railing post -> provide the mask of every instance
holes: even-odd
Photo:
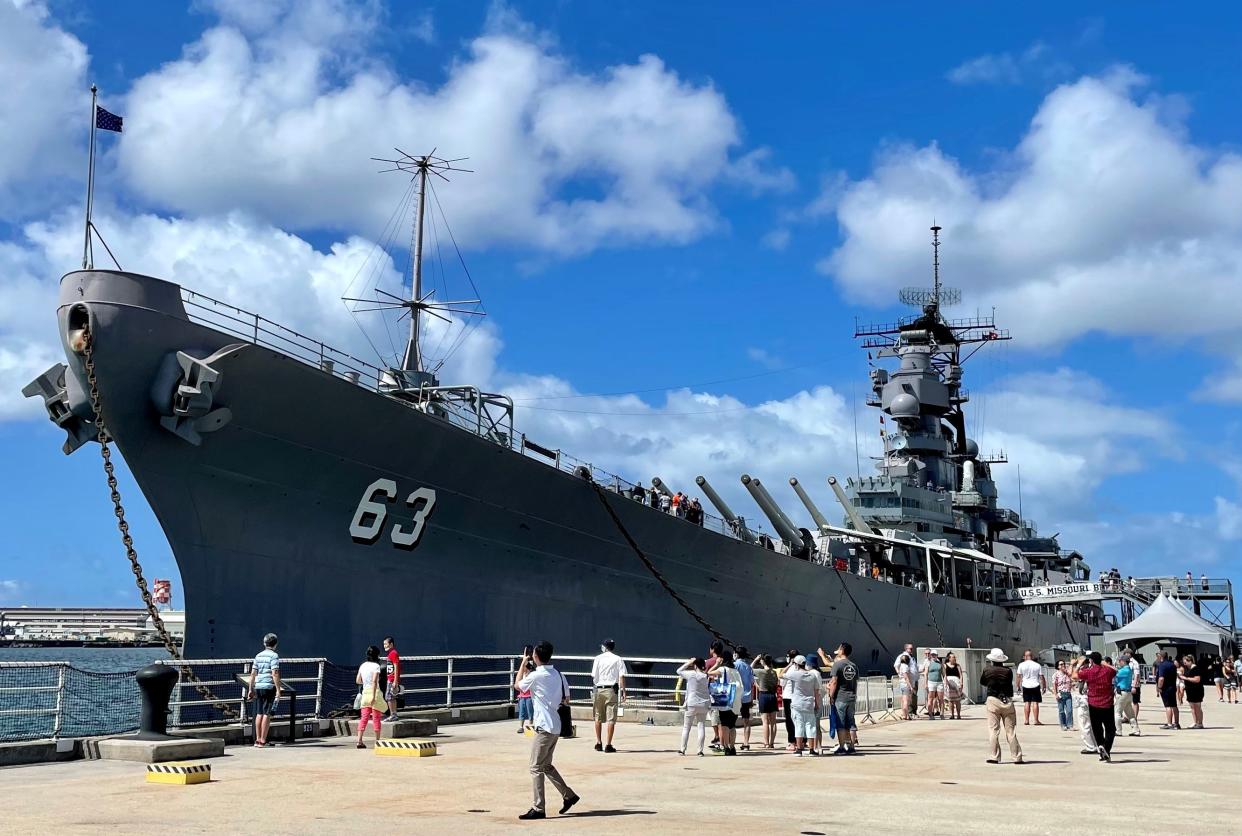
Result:
[[[511,686],[515,680],[516,668],[515,660],[510,656],[508,660],[509,683],[509,687],[507,688],[508,696],[507,702],[511,703],[516,703],[516,692]]]
[[[53,738],[59,738],[63,725],[63,716],[65,679],[67,663],[60,663],[58,666],[58,680],[55,713],[54,723]]]
[[[318,719],[322,717],[322,697],[326,660],[320,659],[318,663],[314,716]]]
[[[452,703],[454,660],[452,656],[447,659],[446,674],[446,706],[451,707]]]
[[[182,669],[179,665],[177,668],[178,679],[173,692],[171,709],[172,719],[171,726],[174,728],[180,728],[180,714],[182,698]]]
[[[259,339],[259,316],[256,314],[254,314],[254,329],[253,342],[258,345]]]

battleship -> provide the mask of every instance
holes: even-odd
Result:
[[[265,318],[158,278],[85,264],[61,278],[56,322],[66,357],[25,388],[26,395],[42,398],[51,420],[66,431],[65,454],[107,439],[120,451],[165,534],[180,571],[187,619],[186,658],[248,657],[266,632],[278,633],[287,652],[348,661],[386,634],[412,653],[507,653],[546,636],[566,652],[586,651],[608,636],[632,655],[683,655],[704,649],[709,628],[733,642],[774,653],[850,641],[863,668],[885,671],[902,645],[1001,647],[1011,655],[1084,641],[1103,619],[1098,600],[1014,606],[1022,587],[1087,580],[1084,560],[999,503],[992,469],[1001,459],[985,456],[966,432],[963,366],[973,352],[1009,336],[989,317],[952,321],[942,310],[960,294],[940,284],[938,227],[934,227],[933,287],[901,292],[917,312],[896,322],[856,329],[872,361],[869,403],[887,422],[876,474],[845,480],[815,475],[841,506],[833,523],[794,474],[735,474],[775,532],[771,536],[735,512],[705,475],[694,483],[718,513],[668,514],[659,499],[676,488],[656,476],[649,491],[515,430],[513,400],[468,384],[442,384],[419,346],[424,319],[463,312],[462,302],[438,301],[421,286],[426,179],[452,167],[439,157],[404,155],[394,162],[418,190],[407,298],[380,299],[410,318],[403,357],[374,365]],[[760,477],[789,480],[807,513],[779,506]]]

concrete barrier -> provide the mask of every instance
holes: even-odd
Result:
[[[7,766],[36,763],[74,760],[81,757],[78,742],[70,739],[43,739],[39,740],[0,743],[0,766]]]

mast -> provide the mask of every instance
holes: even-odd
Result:
[[[447,172],[470,172],[453,164],[466,158],[446,159],[436,157],[434,148],[429,154],[415,156],[395,147],[399,156],[394,159],[371,158],[392,165],[383,172],[395,171],[413,175],[417,191],[417,199],[411,246],[411,290],[409,299],[404,299],[377,288],[374,293],[387,299],[365,299],[342,297],[344,301],[373,305],[368,310],[404,309],[410,317],[408,340],[398,368],[389,369],[389,385],[396,391],[411,391],[439,387],[434,368],[426,369],[420,346],[422,316],[428,315],[449,323],[451,314],[482,315],[482,311],[468,307],[480,304],[480,299],[434,300],[434,290],[424,293],[422,280],[424,231],[426,212],[426,199],[429,186],[428,176],[433,174],[448,183]]]
[[[417,158],[418,197],[413,238],[412,263],[412,279],[411,304],[417,306],[421,299],[424,220],[427,170],[430,163],[429,155]],[[419,341],[420,311],[415,308],[410,318],[410,324],[408,342],[402,361],[402,370],[419,372],[423,371]]]

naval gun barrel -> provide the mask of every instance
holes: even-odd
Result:
[[[817,527],[822,528],[830,524],[814,503],[801,485],[796,477],[791,477],[788,481],[810,514]]]
[[[828,482],[844,510],[854,529],[860,532],[873,534],[877,533],[863,518],[854,507],[835,477],[829,476]]]
[[[710,502],[714,505],[728,525],[735,531],[740,538],[747,542],[753,543],[756,539],[755,535],[746,526],[743,518],[738,517],[704,477],[700,475],[696,477],[695,482],[703,492]]]
[[[652,484],[652,488],[663,495],[672,496],[672,492],[668,490],[668,489],[664,482],[657,476],[652,478],[651,482]]]
[[[772,523],[781,538],[787,542],[794,554],[804,553],[807,548],[799,531],[779,508],[758,479],[754,479],[744,473],[740,479],[760,508]]]

